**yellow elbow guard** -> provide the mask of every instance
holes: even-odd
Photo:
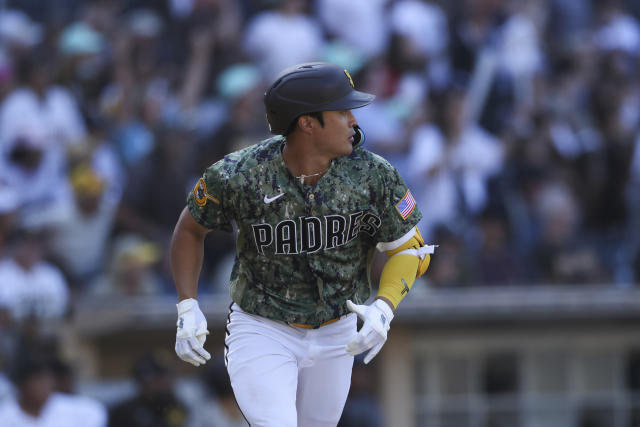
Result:
[[[400,246],[392,250],[386,251],[387,256],[391,258],[396,255],[402,253],[417,256],[420,260],[416,272],[417,270],[416,278],[422,276],[426,271],[430,263],[430,254],[433,253],[433,246],[429,246],[425,245],[424,241],[417,227],[415,229],[415,234],[406,242]]]
[[[384,267],[381,276],[378,294],[379,297],[384,297],[393,303],[394,309],[408,293],[416,279],[425,273],[430,263],[430,254],[434,251],[434,246],[425,246],[422,238],[416,227],[416,234],[410,239],[399,247],[385,253],[390,257]]]
[[[385,265],[381,275],[378,294],[379,297],[384,297],[393,303],[394,310],[403,298],[407,295],[414,283],[416,278],[416,273],[420,259],[414,255],[406,254],[397,254],[390,258]]]

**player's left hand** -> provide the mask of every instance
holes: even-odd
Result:
[[[386,341],[390,323],[394,316],[390,306],[382,300],[377,299],[370,305],[358,305],[347,299],[347,306],[349,310],[357,314],[364,323],[362,327],[354,339],[349,342],[346,347],[346,351],[353,356],[357,355],[365,351],[370,350],[365,357],[364,362],[366,365],[376,356]]]

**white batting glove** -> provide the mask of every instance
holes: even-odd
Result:
[[[394,316],[393,312],[388,304],[382,300],[377,299],[370,305],[357,305],[347,299],[347,306],[349,310],[357,314],[364,323],[362,327],[354,339],[349,342],[346,347],[346,351],[353,356],[357,355],[365,351],[370,350],[365,357],[364,362],[366,365],[376,356],[386,341],[390,323]]]
[[[177,305],[178,317],[175,349],[176,353],[182,360],[197,366],[204,364],[211,358],[210,354],[203,348],[206,338],[209,333],[204,315],[200,309],[197,300],[191,298],[180,301]]]

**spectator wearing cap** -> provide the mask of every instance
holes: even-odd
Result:
[[[57,41],[57,48],[60,54],[60,83],[72,89],[79,104],[85,106],[90,103],[94,106],[100,89],[110,70],[108,51],[110,46],[109,41],[104,34],[89,23],[84,21],[75,21],[63,29]]]
[[[112,253],[111,265],[108,272],[100,276],[91,287],[90,292],[94,295],[102,297],[118,297],[154,295],[161,292],[161,282],[154,268],[161,256],[157,245],[136,235],[123,235],[116,239]]]
[[[71,188],[72,195],[66,199],[64,207],[57,222],[53,224],[52,231],[51,247],[57,262],[61,266],[72,283],[81,287],[85,287],[102,272],[107,260],[109,240],[113,229],[119,198],[110,194],[110,184],[107,177],[88,161],[81,161],[69,173],[68,182]]]

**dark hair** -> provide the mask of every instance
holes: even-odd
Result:
[[[324,127],[324,122],[321,110],[320,112],[316,112],[306,113],[299,116],[292,122],[289,128],[286,132],[285,135],[289,135],[294,130],[297,125],[298,119],[303,115],[308,115],[314,118],[319,122],[322,127]]]
[[[21,83],[28,85],[30,84],[31,80],[36,73],[46,73],[52,81],[54,80],[57,72],[58,64],[57,53],[52,49],[45,45],[40,45],[35,47],[25,55],[19,58],[16,62],[16,74]]]
[[[53,357],[32,352],[28,352],[14,360],[10,376],[15,385],[20,386],[33,377],[45,373],[54,374]]]
[[[143,383],[155,377],[164,375],[168,373],[168,368],[158,353],[147,351],[138,357],[133,364],[132,377],[139,383]]]

